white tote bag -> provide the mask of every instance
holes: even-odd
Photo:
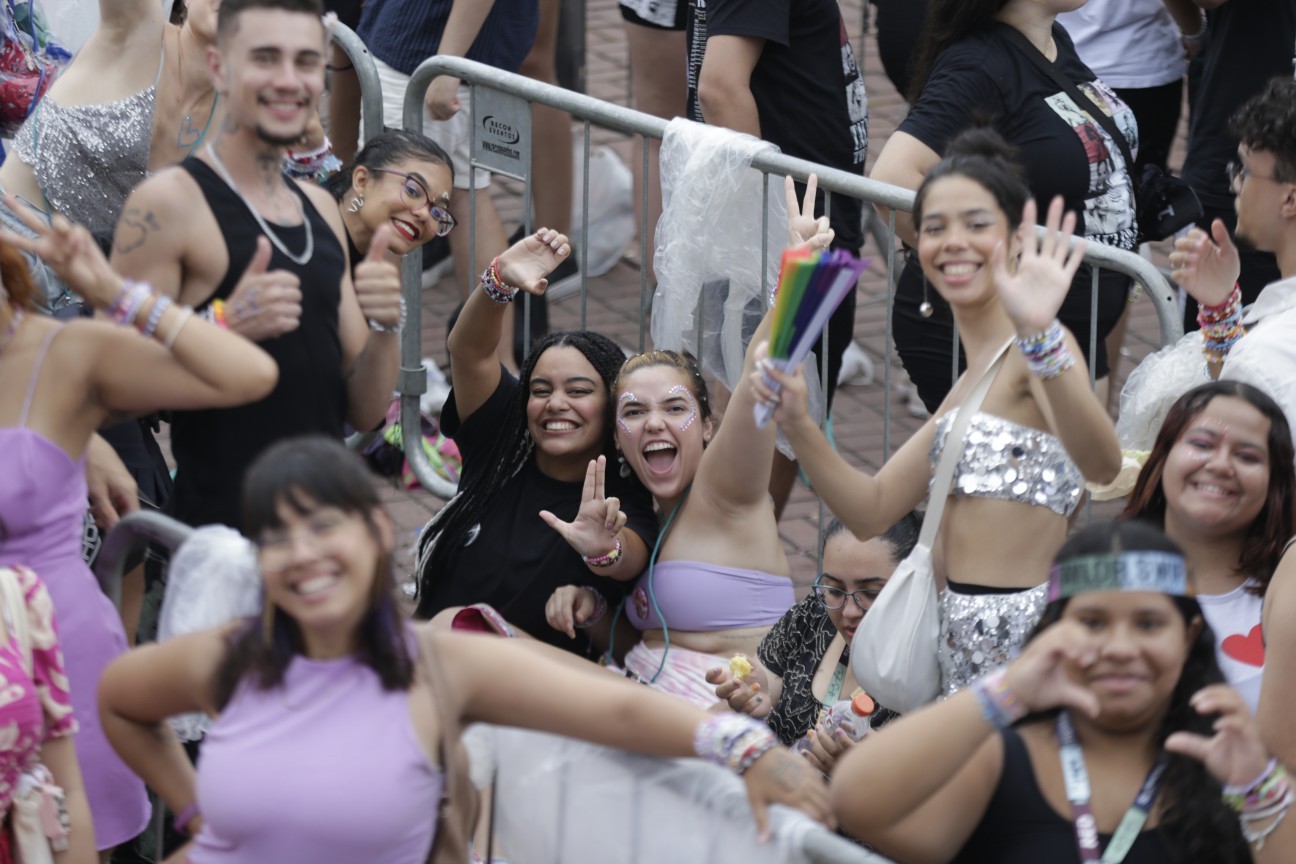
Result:
[[[863,619],[852,641],[850,665],[859,683],[880,705],[901,713],[911,712],[936,699],[940,689],[940,674],[937,653],[940,630],[939,604],[933,565],[932,550],[968,428],[1014,340],[1009,340],[1000,350],[959,410],[946,438],[929,497],[929,502],[917,545],[906,559],[901,562]]]

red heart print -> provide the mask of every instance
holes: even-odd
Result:
[[[1226,637],[1221,645],[1224,654],[1237,661],[1249,665],[1259,667],[1263,666],[1265,649],[1260,625],[1256,624],[1246,636],[1237,634]]]

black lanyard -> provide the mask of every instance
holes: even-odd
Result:
[[[1133,803],[1123,816],[1105,851],[1099,854],[1099,836],[1091,805],[1091,789],[1082,751],[1077,740],[1069,713],[1064,710],[1058,716],[1057,733],[1060,744],[1059,749],[1067,798],[1071,806],[1077,845],[1082,862],[1101,862],[1105,864],[1119,864],[1126,856],[1142,830],[1157,794],[1165,767],[1165,755],[1160,756],[1146,777]]]

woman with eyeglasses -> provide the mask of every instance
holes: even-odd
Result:
[[[857,540],[836,517],[827,528],[821,554],[822,572],[809,595],[786,612],[761,641],[752,673],[738,681],[723,667],[711,670],[707,679],[716,686],[716,695],[733,709],[765,720],[784,744],[790,744],[809,734],[812,746],[804,755],[825,774],[851,743],[842,732],[827,732],[820,726],[826,712],[836,702],[863,693],[849,666],[851,641],[857,628],[897,566],[915,548],[922,518],[911,511],[879,536],[866,541]],[[879,706],[870,717],[874,726],[890,721],[895,713]]]
[[[327,188],[337,200],[348,241],[350,260],[353,268],[365,258],[372,239],[381,226],[390,225],[393,232],[388,251],[396,260],[422,246],[434,238],[447,236],[457,223],[448,208],[455,173],[450,158],[441,146],[423,134],[402,130],[389,130],[367,141],[352,165],[329,178]]]

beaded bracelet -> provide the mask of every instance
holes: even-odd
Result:
[[[605,615],[608,608],[608,604],[605,598],[598,590],[591,586],[581,586],[586,590],[590,591],[594,595],[595,605],[594,609],[591,614],[584,622],[575,624],[576,629],[587,629],[598,623]]]
[[[619,535],[615,538],[615,545],[613,549],[606,553],[598,556],[581,556],[583,562],[588,566],[597,568],[608,567],[613,565],[620,560],[622,553],[622,542]]]
[[[1240,785],[1230,784],[1223,787],[1222,794],[1224,802],[1237,812],[1256,809],[1279,800],[1288,787],[1286,770],[1275,758],[1271,758],[1260,775],[1248,784]]]
[[[1018,339],[1018,345],[1026,361],[1031,373],[1042,380],[1052,380],[1062,375],[1073,366],[1075,362],[1065,338],[1065,334],[1058,320],[1054,320],[1046,329],[1035,335]]]
[[[399,333],[405,326],[407,315],[407,308],[405,299],[402,295],[399,302],[399,319],[397,325],[385,325],[371,318],[367,319],[368,326],[371,331],[384,334],[393,333]]]
[[[298,153],[291,151],[286,152],[283,171],[289,176],[298,179],[312,179],[321,184],[342,167],[342,160],[334,154],[331,140],[326,136],[322,145],[314,150]]]
[[[107,311],[118,325],[128,326],[133,324],[143,304],[152,293],[150,286],[146,283],[129,280],[125,280],[122,289],[109,305]]]
[[[165,295],[157,296],[145,324],[139,328],[141,334],[146,337],[152,337],[155,333],[162,314],[172,303],[171,298]]]
[[[1267,838],[1279,827],[1286,817],[1293,803],[1293,792],[1284,785],[1285,791],[1282,798],[1275,803],[1258,810],[1244,810],[1239,815],[1241,831],[1247,843],[1255,846],[1257,850],[1262,850]],[[1267,825],[1257,830],[1251,828],[1251,823],[1262,822],[1269,820]]]
[[[513,301],[519,289],[503,281],[499,273],[499,259],[497,255],[483,272],[481,279],[482,289],[491,300],[498,303],[505,304]]]
[[[1230,317],[1241,306],[1241,295],[1240,284],[1235,284],[1234,288],[1226,298],[1221,303],[1213,305],[1199,305],[1198,312],[1198,323],[1203,324],[1217,323]]]
[[[977,681],[972,688],[986,720],[997,729],[1002,730],[1010,727],[1026,715],[1026,705],[1006,686],[1005,673],[1001,668]]]
[[[1242,320],[1241,296],[1240,287],[1235,285],[1233,290],[1225,301],[1216,305],[1199,307],[1197,319],[1203,336],[1203,351],[1209,363],[1221,363],[1231,348],[1246,332]]]
[[[218,327],[222,329],[229,329],[229,323],[226,311],[226,304],[224,300],[218,299],[213,301],[202,315]]]
[[[694,733],[694,749],[697,756],[733,771],[741,776],[763,754],[779,744],[774,734],[762,721],[729,711],[710,715],[699,724]]]

